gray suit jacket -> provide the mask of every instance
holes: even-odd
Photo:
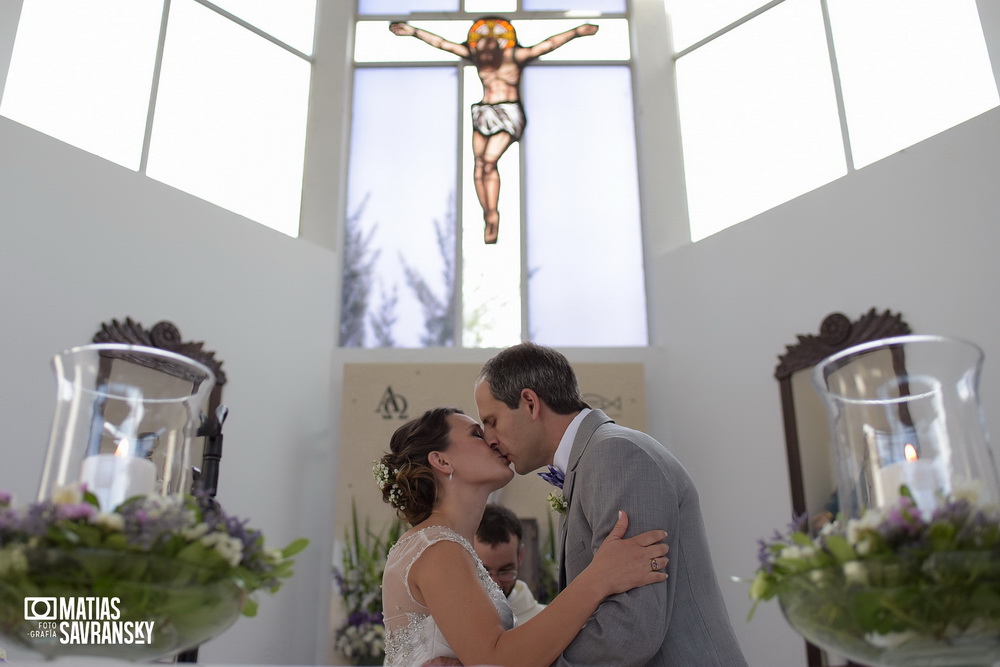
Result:
[[[638,588],[606,599],[555,665],[596,665],[608,666],[647,665],[678,667],[741,667],[747,665],[734,633],[714,571],[695,485],[679,461],[651,436],[616,425],[606,414],[596,409],[585,416],[573,445],[563,489],[570,505],[562,527],[561,583],[573,580],[587,565],[617,520],[617,510],[624,510],[629,518],[628,537],[653,529],[666,529],[670,546],[667,582]]]

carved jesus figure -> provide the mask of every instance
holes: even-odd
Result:
[[[412,36],[434,47],[472,61],[483,85],[483,99],[472,106],[473,133],[472,144],[475,161],[474,172],[475,189],[484,214],[484,242],[491,245],[497,242],[499,227],[498,208],[500,181],[497,165],[499,159],[512,143],[520,139],[526,124],[526,120],[520,97],[519,88],[523,67],[535,58],[550,52],[577,37],[594,35],[599,27],[592,24],[583,24],[567,31],[553,35],[533,46],[525,47],[518,44],[514,28],[509,21],[498,17],[485,17],[474,22],[464,43],[456,44],[437,35],[402,22],[389,24],[390,31],[399,36]]]

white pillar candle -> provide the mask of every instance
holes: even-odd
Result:
[[[904,482],[904,473],[903,468],[909,463],[906,461],[901,461],[884,466],[879,469],[877,477],[878,483],[876,490],[877,505],[882,506],[895,503],[900,498],[900,487]]]
[[[915,503],[924,512],[931,512],[936,505],[935,492],[944,489],[944,477],[936,464],[932,461],[919,460],[901,461],[882,467],[878,474],[879,485],[877,499],[880,506],[895,503],[900,498],[900,485],[907,485]]]
[[[86,485],[87,490],[99,499],[101,512],[110,512],[128,498],[153,492],[156,479],[156,467],[151,461],[131,456],[120,456],[112,454],[100,454],[84,458],[80,481]]]
[[[942,471],[934,461],[924,460],[907,461],[904,468],[904,479],[918,508],[920,508],[927,518],[937,505],[936,492],[945,490],[945,477]]]

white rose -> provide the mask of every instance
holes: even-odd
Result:
[[[57,504],[64,505],[73,505],[83,502],[83,494],[79,484],[70,484],[72,485],[58,487],[52,496],[52,501]]]
[[[105,513],[101,512],[94,515],[91,520],[94,524],[108,529],[113,531],[120,532],[124,530],[125,525],[125,521],[122,515],[115,513]]]
[[[184,527],[181,532],[184,538],[190,541],[194,541],[197,540],[206,534],[209,530],[208,524],[204,523],[200,523],[192,527]]]
[[[14,546],[0,549],[0,577],[4,577],[10,574],[18,575],[27,572],[28,564],[22,545],[12,545]]]
[[[868,581],[867,570],[861,562],[857,561],[849,561],[843,564],[843,570],[845,578],[848,583],[856,584],[867,585]]]

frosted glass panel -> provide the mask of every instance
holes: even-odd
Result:
[[[646,305],[630,73],[626,67],[530,67],[525,70],[523,88],[529,122],[523,143],[527,212],[528,294],[530,339],[555,346],[643,346],[647,344]],[[580,98],[580,90],[600,91],[599,95]],[[572,108],[567,108],[567,100],[573,100]]]
[[[832,0],[829,5],[855,166],[860,168],[990,109],[998,105],[998,95],[975,0]]]
[[[564,11],[606,13],[625,13],[625,0],[522,0],[524,10],[531,11]]]
[[[410,36],[398,36],[389,31],[390,21],[359,21],[356,25],[354,58],[356,62],[442,62],[459,60],[458,56],[430,46],[422,41]],[[461,43],[465,41],[467,32],[472,23],[467,21],[411,21],[411,25],[441,36],[450,41]]]
[[[703,39],[756,10],[768,2],[764,0],[664,0],[672,32],[674,49],[679,51]]]
[[[278,2],[271,0],[212,0],[214,4],[302,52],[308,54],[312,53],[316,8],[316,0],[282,0]]]
[[[517,20],[513,21],[519,43],[524,46],[534,45],[557,33],[572,29],[585,22],[600,26],[597,34],[575,39],[538,59],[539,61],[596,60],[628,60],[630,56],[628,25],[625,19],[577,19]],[[360,63],[371,62],[441,62],[458,60],[457,56],[435,48],[415,38],[397,36],[388,30],[389,21],[360,21],[356,24],[355,47],[355,61]],[[455,43],[465,43],[472,21],[410,21],[410,25],[429,31]]]
[[[405,68],[356,69],[354,84],[347,209],[349,238],[345,242],[344,272],[345,298],[342,312],[340,345],[372,347],[413,347],[454,345],[454,308],[455,218],[458,84],[455,68]],[[420,100],[420,104],[400,105],[399,100]],[[421,284],[427,288],[421,298]]]
[[[0,103],[0,114],[37,130],[131,169],[139,168],[163,0],[24,0],[3,99]]]
[[[405,15],[410,12],[459,11],[459,0],[358,0],[358,14],[382,14]],[[336,0],[342,2],[347,0]]]
[[[485,14],[498,14],[517,11],[517,0],[464,0],[464,10],[468,12],[479,12]]]
[[[172,0],[147,170],[148,175],[289,235],[297,236],[300,204],[310,72],[309,63],[191,0]]]
[[[577,38],[538,59],[540,61],[554,61],[587,60],[592,61],[627,60],[630,56],[628,29],[628,22],[624,19],[597,19],[576,18],[552,20],[522,20],[513,22],[520,44],[527,46],[534,45],[546,39],[551,35],[570,30],[583,23],[591,23],[600,27],[595,35]]]
[[[692,241],[698,240],[820,186],[847,172],[819,3],[809,0],[789,0],[677,61],[677,81]]]
[[[463,329],[462,344],[466,347],[505,347],[521,341],[522,319],[520,177],[520,143],[513,143],[498,161],[498,171],[501,180],[498,209],[500,216],[497,244],[486,245],[484,241],[484,213],[476,195],[473,176],[474,157],[471,145],[472,125],[469,107],[483,98],[483,89],[474,67],[466,66],[464,70],[463,131],[463,265],[462,269],[463,309]]]

